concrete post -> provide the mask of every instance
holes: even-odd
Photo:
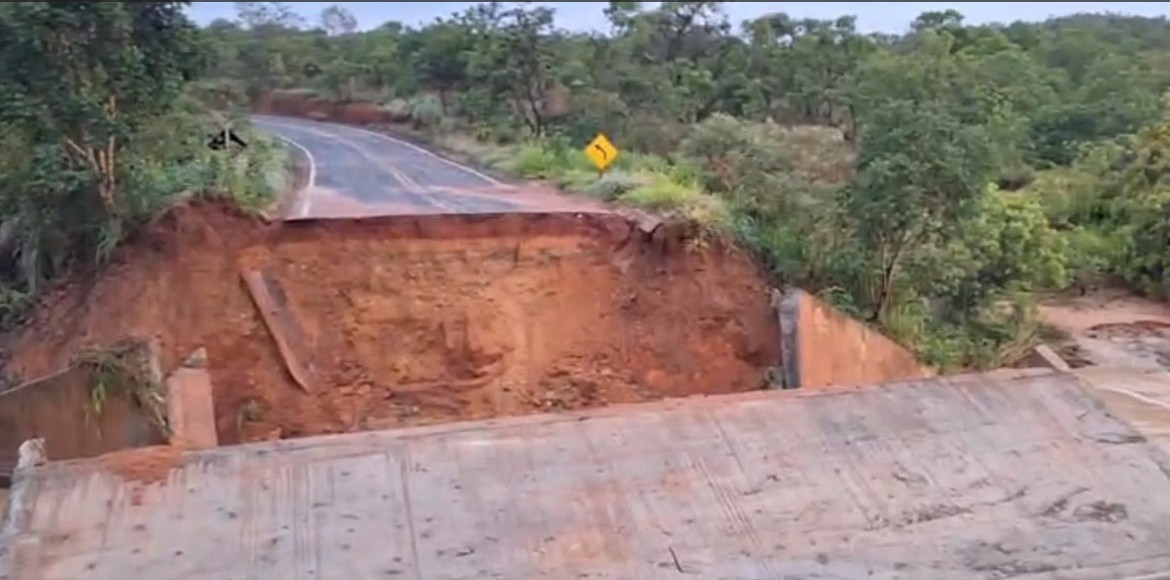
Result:
[[[180,368],[176,369],[166,380],[168,421],[170,429],[170,444],[187,449],[201,449],[218,447],[218,440],[214,410],[212,382],[206,368],[206,351],[201,347],[189,356]]]

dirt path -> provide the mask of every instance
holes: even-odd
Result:
[[[1040,307],[1042,320],[1068,336],[1052,346],[1074,366],[1095,366],[1141,370],[1170,370],[1170,306],[1117,291],[1109,290],[1081,297],[1061,299]]]

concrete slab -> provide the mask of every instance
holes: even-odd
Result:
[[[213,387],[210,376],[206,368],[206,351],[200,348],[166,379],[168,424],[170,428],[170,444],[189,449],[210,449],[218,446],[218,438],[213,396]]]
[[[1098,395],[1107,405],[1111,411],[1131,424],[1153,443],[1170,453],[1170,372],[1162,370],[1122,369],[1099,367],[1086,367],[1074,371],[1075,375],[1098,390]]]
[[[522,418],[276,442],[187,453],[159,471],[160,481],[134,482],[112,473],[103,459],[52,463],[20,472],[27,483],[28,523],[2,540],[11,548],[0,559],[0,578],[12,570],[18,552],[26,573],[41,579],[244,579],[398,578],[409,579],[630,578],[1013,579],[1163,579],[1170,567],[1170,460],[1137,431],[1108,411],[1081,380],[1068,373],[1023,371],[834,390],[767,392],[611,408],[589,413]]]

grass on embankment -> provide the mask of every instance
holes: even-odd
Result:
[[[430,138],[436,145],[466,158],[472,163],[519,178],[546,181],[567,192],[692,221],[713,231],[730,231],[731,215],[723,200],[703,190],[699,182],[697,169],[680,163],[673,163],[656,156],[626,152],[620,153],[615,163],[603,173],[599,172],[581,150],[540,142],[511,145],[501,145],[479,141],[462,135],[448,135]]]

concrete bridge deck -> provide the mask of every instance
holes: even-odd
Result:
[[[628,578],[919,578],[933,580],[985,578],[1146,579],[1170,577],[1170,463],[1165,452],[1106,409],[1090,386],[1073,374],[1023,371],[814,392],[767,392],[607,408],[590,413],[553,415],[284,441],[154,457],[142,450],[142,466],[100,459],[53,463],[20,471],[0,562],[0,578],[50,580],[80,578],[227,579],[407,578],[411,579]]]

